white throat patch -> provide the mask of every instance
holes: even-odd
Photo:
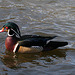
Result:
[[[13,36],[14,36],[14,32],[12,35],[10,35],[10,30],[8,28],[8,34],[7,32],[8,36]]]

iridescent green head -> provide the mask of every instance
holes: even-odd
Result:
[[[21,37],[20,31],[18,26],[16,26],[18,25],[12,22],[7,22],[3,27],[1,31],[0,29],[0,32],[8,32],[8,36],[13,36],[14,35],[19,38]]]

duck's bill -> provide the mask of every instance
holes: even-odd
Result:
[[[3,32],[1,29],[0,32]]]
[[[2,32],[6,32],[7,30],[3,28],[0,30],[0,34]]]
[[[3,27],[0,31],[0,32],[4,32],[4,28]]]

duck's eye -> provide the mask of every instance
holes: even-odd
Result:
[[[5,28],[8,29],[8,27]]]

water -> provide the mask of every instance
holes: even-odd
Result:
[[[28,75],[48,75],[74,75],[75,73],[75,54],[75,19],[75,0],[12,0],[0,0],[0,28],[7,22],[11,21],[17,23],[19,25],[22,35],[25,34],[34,34],[47,36],[54,35],[60,36],[55,39],[55,40],[68,41],[69,43],[69,45],[65,47],[60,48],[52,51],[36,53],[28,54],[16,54],[10,53],[6,51],[4,42],[6,37],[6,33],[0,33],[0,75]]]

